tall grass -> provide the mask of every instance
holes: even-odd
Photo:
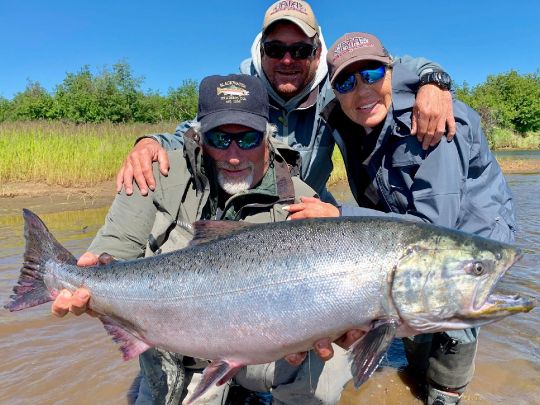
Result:
[[[69,187],[78,186],[91,186],[113,178],[137,137],[147,134],[159,132],[173,132],[176,122],[169,122],[154,124],[90,124],[78,125],[70,123],[40,121],[24,122],[0,122],[0,185],[10,182],[20,181],[27,182],[41,182]],[[507,130],[495,128],[490,139],[493,149],[511,148],[516,149],[540,149],[540,132],[531,132],[522,136]],[[346,174],[342,156],[336,146],[333,156],[334,169],[329,180],[330,185],[346,179]]]
[[[343,157],[337,145],[334,149],[332,157],[333,167],[332,172],[328,181],[328,185],[330,186],[339,182],[346,180],[347,176],[345,167]]]
[[[518,149],[523,150],[540,149],[540,132],[528,132],[524,134],[518,134],[508,129],[494,127],[490,133],[488,139],[489,139],[491,148],[495,150],[506,149]]]
[[[136,138],[142,135],[157,132],[170,132],[174,129],[175,123],[147,124],[89,124],[81,125],[57,122],[5,122],[0,124],[0,184],[16,181],[42,182],[66,186],[89,186],[113,178],[123,160],[133,145]]]

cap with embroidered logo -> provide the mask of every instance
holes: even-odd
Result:
[[[249,75],[235,74],[224,76],[215,75],[207,77],[202,80],[199,87],[199,97],[197,118],[201,125],[201,129],[203,133],[222,125],[233,124],[243,125],[261,132],[265,132],[269,117],[269,104],[267,92],[259,78]]]
[[[306,1],[301,1],[281,0],[283,1],[277,1],[268,8],[265,14],[262,31],[265,32],[269,26],[278,21],[284,20],[292,22],[296,25],[310,38],[319,33],[319,26],[311,7]]]
[[[360,32],[355,32],[346,34],[337,40],[329,49],[327,55],[327,61],[329,70],[330,80],[332,84],[341,71],[353,63],[366,60],[371,60],[381,62],[387,65],[391,65],[391,59],[389,54],[378,38],[371,34]]]

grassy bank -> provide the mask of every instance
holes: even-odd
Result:
[[[122,125],[104,124],[91,124],[79,125],[56,122],[15,122],[0,124],[0,183],[23,181],[42,182],[69,187],[75,185],[90,186],[113,178],[123,160],[133,145],[135,139],[144,134],[174,130],[175,124],[126,124]]]
[[[142,124],[93,124],[79,125],[56,122],[0,122],[0,185],[12,182],[28,182],[52,184],[68,187],[77,186],[92,186],[107,180],[113,179],[121,163],[131,148],[135,139],[144,134],[173,131],[176,123]],[[540,149],[540,133],[532,133],[522,136],[503,130],[496,130],[493,138],[497,149],[507,148],[526,149]],[[539,161],[522,162],[518,160],[506,158],[500,160],[501,166],[509,172],[539,172]],[[333,157],[334,170],[330,179],[330,184],[347,179],[341,155],[336,147]]]

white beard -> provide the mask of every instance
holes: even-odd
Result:
[[[223,174],[223,172],[218,170],[217,180],[220,186],[225,192],[231,196],[241,192],[246,191],[252,186],[253,178],[253,170],[251,170],[249,174],[243,178],[234,179],[230,178]]]

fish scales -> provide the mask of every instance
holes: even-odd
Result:
[[[140,260],[114,263],[96,268],[80,268],[74,265],[76,260],[57,242],[37,216],[24,209],[26,246],[24,267],[8,308],[13,311],[50,301],[61,288],[87,287],[91,293],[89,305],[98,315],[108,331],[121,345],[125,358],[131,358],[152,346],[194,357],[213,360],[204,374],[223,373],[202,381],[217,381],[223,375],[231,376],[243,365],[271,362],[291,353],[308,350],[318,338],[336,338],[349,329],[360,328],[368,333],[353,346],[350,353],[353,364],[368,364],[352,368],[356,386],[360,384],[373,372],[393,337],[469,327],[490,322],[518,312],[526,312],[537,304],[536,300],[490,294],[496,283],[521,254],[515,247],[453,230],[401,220],[374,217],[305,220],[259,225],[214,221],[206,221],[194,224],[195,236],[192,246],[175,252]],[[210,387],[204,385],[197,388],[193,400]],[[379,342],[376,350],[368,349],[373,342]]]

